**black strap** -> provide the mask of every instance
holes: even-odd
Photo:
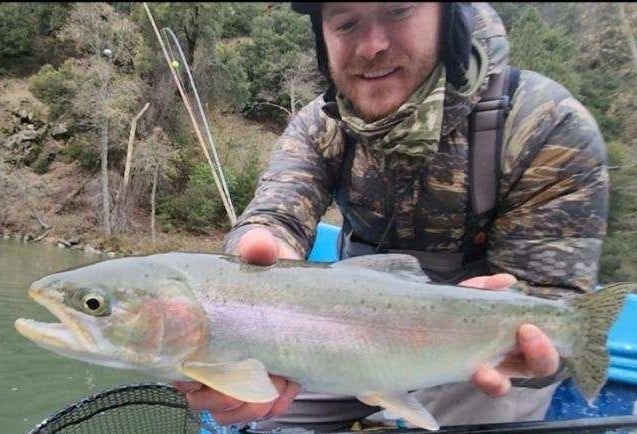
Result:
[[[500,161],[503,138],[504,123],[510,107],[512,98],[519,81],[519,69],[507,66],[502,73],[492,76],[487,90],[472,112],[469,117],[469,164],[468,211],[465,223],[464,255],[463,263],[467,264],[482,259],[486,256],[487,234],[496,214],[499,183],[501,175],[500,166]]]

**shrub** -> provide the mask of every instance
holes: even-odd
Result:
[[[69,140],[63,154],[70,159],[78,162],[82,168],[91,171],[96,171],[100,166],[101,162],[101,158],[96,148],[85,143],[81,139],[74,137]]]
[[[195,166],[190,176],[186,187],[183,192],[167,195],[158,200],[158,210],[161,219],[166,221],[171,227],[184,229],[191,232],[200,233],[209,233],[218,228],[229,229],[229,221],[222,201],[215,185],[213,176],[207,163],[203,162]],[[259,171],[257,161],[254,157],[249,159],[241,170],[226,168],[224,173],[230,194],[237,214],[241,213],[252,198],[258,181]]]
[[[47,172],[50,165],[55,159],[56,156],[55,153],[49,152],[43,150],[39,154],[37,158],[33,164],[32,167],[35,173],[39,174],[43,174]]]
[[[29,91],[39,99],[49,105],[50,110],[49,114],[50,120],[54,120],[58,119],[72,110],[73,100],[77,93],[76,78],[73,72],[73,66],[74,60],[70,59],[57,69],[49,64],[43,66],[38,73],[32,76],[28,81],[29,87]]]

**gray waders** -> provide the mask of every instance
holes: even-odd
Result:
[[[470,211],[467,217],[463,253],[442,253],[384,248],[363,242],[357,238],[345,220],[338,248],[341,259],[363,255],[381,253],[403,253],[415,256],[428,276],[435,282],[456,283],[474,276],[489,274],[486,253],[488,230],[496,215],[499,178],[499,165],[503,126],[519,76],[518,69],[509,68],[492,80],[487,91],[470,116],[469,121],[470,156],[469,161],[469,183]],[[554,392],[564,375],[563,368],[555,376],[539,379],[513,379],[514,389],[502,398],[490,398],[470,383],[446,384],[413,392],[423,403],[441,425],[452,425],[543,420]],[[286,413],[272,419],[254,423],[246,430],[252,433],[288,432],[292,433],[312,431],[321,432],[348,431],[355,421],[362,421],[364,425],[388,424],[396,426],[390,415],[379,408],[367,406],[353,397],[305,393],[299,395]],[[347,203],[350,173],[353,161],[355,142],[347,140],[337,200],[341,203]]]

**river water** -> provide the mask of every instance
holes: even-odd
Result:
[[[23,317],[44,321],[58,321],[46,309],[30,299],[27,294],[27,289],[32,282],[48,274],[103,260],[104,256],[66,249],[42,243],[26,244],[17,241],[0,239],[0,433],[22,433],[27,432],[45,418],[61,408],[86,396],[122,384],[145,382],[155,382],[159,380],[128,371],[103,368],[63,357],[42,349],[18,334],[13,325],[16,318]]]

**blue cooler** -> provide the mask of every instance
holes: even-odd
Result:
[[[315,241],[308,257],[307,260],[311,262],[334,262],[339,260],[339,256],[337,252],[338,239],[340,232],[340,227],[320,222],[317,227]]]

